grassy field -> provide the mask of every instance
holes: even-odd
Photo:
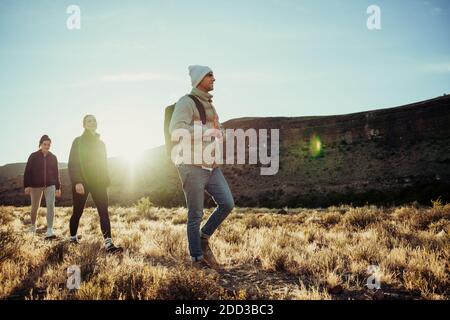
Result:
[[[184,208],[169,209],[155,207],[143,201],[134,207],[113,207],[110,212],[115,242],[125,248],[125,254],[118,256],[108,256],[103,251],[97,212],[92,208],[87,208],[81,220],[79,233],[83,237],[80,245],[76,246],[68,244],[68,222],[72,208],[57,208],[55,229],[60,240],[44,241],[45,223],[45,209],[41,209],[38,222],[38,233],[33,236],[26,232],[29,227],[29,207],[0,207],[0,299],[325,299],[450,299],[449,258],[450,204],[445,205],[438,201],[433,202],[431,207],[408,206],[388,208],[369,206],[360,207],[336,206],[320,209],[287,209],[287,214],[277,214],[278,210],[237,207],[211,239],[212,248],[224,268],[219,274],[190,268],[186,237],[186,212]],[[66,289],[67,267],[77,264],[81,269],[82,282],[79,290]],[[368,269],[369,265],[377,265],[381,290],[370,290],[366,285],[369,276]],[[212,211],[206,210],[205,219]]]

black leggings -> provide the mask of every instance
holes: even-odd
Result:
[[[87,198],[90,193],[95,204],[97,208],[98,213],[100,217],[100,224],[102,233],[104,238],[111,238],[111,232],[110,221],[108,211],[108,196],[106,187],[99,187],[91,188],[85,184],[83,184],[85,193],[81,194],[77,193],[74,186],[72,186],[73,206],[73,213],[70,219],[70,232],[71,236],[75,236],[77,232],[79,221],[83,212]]]

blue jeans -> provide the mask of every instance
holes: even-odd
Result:
[[[187,228],[187,232],[190,254],[193,260],[200,260],[203,256],[201,245],[201,237],[205,238],[209,238],[232,210],[234,206],[234,200],[227,182],[220,169],[221,168],[215,168],[211,171],[202,168],[198,166],[182,164],[177,166],[186,200],[188,211]],[[211,196],[217,205],[216,208],[207,221],[200,230],[200,226],[203,215],[204,203],[204,195],[205,191]]]

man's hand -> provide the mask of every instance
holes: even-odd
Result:
[[[209,137],[209,136],[213,137],[219,142],[223,141],[223,136],[221,130],[217,129],[209,129],[205,131],[205,137]]]
[[[26,187],[24,191],[26,195],[30,195],[31,191],[31,188],[30,187]]]
[[[85,192],[83,184],[79,183],[77,185],[76,183],[75,190],[76,188],[76,193],[80,194],[84,194]]]
[[[62,197],[61,196],[61,190],[59,189],[57,190],[56,191],[55,196],[58,198]]]

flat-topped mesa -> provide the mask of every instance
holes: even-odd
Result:
[[[342,140],[349,144],[356,142],[377,139],[385,139],[392,143],[402,143],[408,140],[413,140],[423,138],[441,137],[450,136],[450,94],[432,99],[397,107],[341,115],[296,117],[249,117],[230,120],[224,123],[224,128],[240,128],[244,129],[253,128],[280,128],[280,138],[283,145],[294,139],[310,139],[312,134],[320,134],[321,139],[324,144],[340,143]]]
[[[225,173],[234,177],[232,184],[233,190],[237,191],[237,204],[241,199],[245,205],[268,206],[323,206],[341,203],[404,203],[416,200],[430,205],[430,200],[441,196],[449,201],[450,173],[450,95],[402,106],[343,115],[308,117],[293,117],[243,118],[231,120],[224,123],[224,127],[245,129],[280,128],[280,170],[274,177],[261,177],[251,165],[224,168]],[[314,141],[319,141],[319,150],[314,150]]]

